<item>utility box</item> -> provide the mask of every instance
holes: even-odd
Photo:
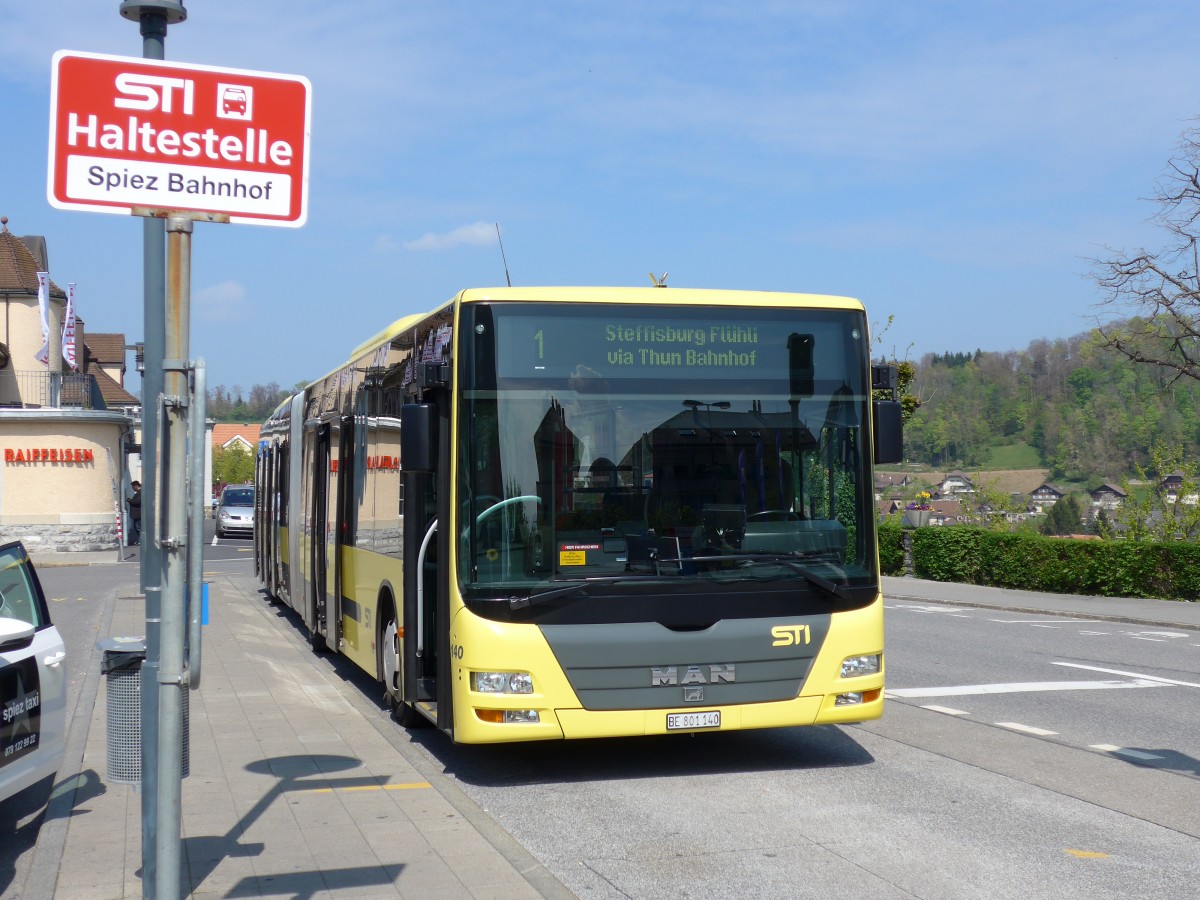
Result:
[[[143,638],[118,637],[101,639],[96,646],[103,652],[102,669],[107,684],[106,747],[107,753],[106,780],[110,783],[140,784],[142,756],[141,723],[141,698],[143,687],[143,664],[146,658],[146,644]],[[189,692],[184,689],[182,699],[183,732],[181,776],[188,777],[190,765]],[[149,685],[145,689],[156,689],[158,685]]]

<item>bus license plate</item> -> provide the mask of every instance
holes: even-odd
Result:
[[[704,711],[668,714],[666,724],[667,730],[695,729],[700,728],[719,728],[721,723],[721,712],[717,711]]]

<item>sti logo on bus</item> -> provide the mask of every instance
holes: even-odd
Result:
[[[807,646],[810,642],[810,628],[806,623],[797,625],[781,625],[772,627],[771,634],[774,639],[771,646],[798,646],[803,642]]]
[[[720,682],[736,682],[735,664],[688,665],[681,679],[677,666],[651,667],[651,686],[674,685],[713,684]],[[708,670],[706,675],[704,669]]]

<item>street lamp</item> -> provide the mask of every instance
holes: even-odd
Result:
[[[133,350],[134,354],[135,368],[139,375],[143,375],[145,370],[145,346],[144,342],[138,342],[131,345],[126,345],[124,349],[127,351]]]

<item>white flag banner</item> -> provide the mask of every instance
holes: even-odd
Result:
[[[38,272],[36,276],[38,281],[38,297],[43,338],[43,344],[36,354],[35,359],[44,365],[49,365],[49,276],[47,272]]]
[[[76,321],[75,298],[75,283],[69,283],[68,286],[62,337],[62,358],[73,371],[78,369],[76,357]]]

